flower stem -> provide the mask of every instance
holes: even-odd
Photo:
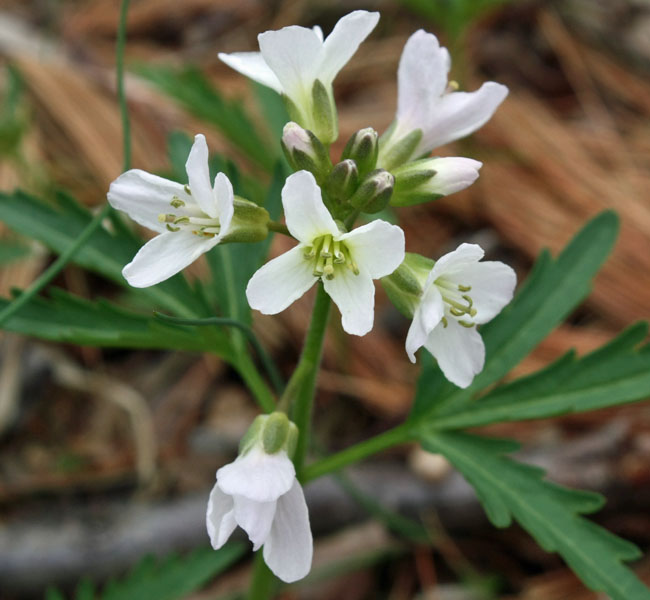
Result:
[[[309,440],[313,402],[316,382],[322,354],[322,348],[329,314],[330,300],[321,282],[318,287],[311,320],[300,359],[280,401],[278,405],[286,410],[289,406],[293,405],[292,419],[299,429],[299,435],[294,460],[296,471],[300,473],[305,457]]]
[[[310,481],[364,459],[380,451],[391,447],[395,445],[413,440],[414,436],[410,424],[404,423],[379,435],[359,443],[333,455],[320,460],[308,466],[302,471],[300,480],[303,485]]]
[[[277,233],[280,233],[289,237],[293,237],[286,226],[284,224],[274,221],[269,221],[267,224],[268,229]]]
[[[246,597],[246,600],[268,600],[274,597],[276,591],[278,586],[278,581],[263,560],[263,555],[262,551],[258,551],[255,556],[252,577]]]

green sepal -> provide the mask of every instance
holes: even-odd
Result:
[[[329,145],[337,139],[338,135],[338,122],[337,113],[331,90],[328,90],[322,82],[318,79],[314,81],[312,89],[312,114],[314,126],[313,131],[323,144]]]
[[[290,426],[290,422],[286,414],[282,412],[272,412],[266,419],[261,436],[264,452],[268,454],[274,454],[286,447],[286,443],[288,439]]]
[[[353,160],[348,159],[342,161],[335,165],[326,180],[324,186],[324,190],[330,200],[338,204],[346,202],[355,192],[359,185],[359,175],[357,166]]]
[[[373,214],[382,210],[387,206],[390,201],[392,195],[394,183],[394,178],[388,171],[381,169],[377,169],[369,174],[349,201],[353,207],[365,213]]]
[[[414,253],[406,253],[405,259],[399,267],[390,275],[380,280],[390,300],[405,317],[411,319],[419,303],[424,290],[424,285],[429,274],[435,263],[430,259]]]
[[[392,171],[410,160],[422,138],[423,133],[421,129],[416,129],[410,132],[398,140],[392,140],[395,127],[394,125],[379,139],[379,156],[377,164],[382,168]]]
[[[268,228],[269,214],[267,210],[260,206],[252,202],[236,196],[234,200],[234,213],[227,234],[220,240],[220,244],[237,242],[242,243],[252,243],[261,241],[267,238],[268,234]]]
[[[239,443],[239,454],[245,454],[257,444],[262,434],[263,429],[269,415],[258,415],[253,421]]]
[[[341,160],[351,159],[356,163],[360,178],[362,178],[376,168],[378,153],[378,133],[373,129],[369,127],[360,130],[353,134],[347,143],[341,156]]]

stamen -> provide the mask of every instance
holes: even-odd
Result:
[[[466,313],[466,311],[464,310],[460,310],[454,307],[450,307],[450,312],[453,316],[460,317],[464,316]]]
[[[319,256],[313,271],[314,276],[319,277],[323,275],[324,271],[324,266],[325,258],[321,255],[319,255]]]
[[[184,187],[184,191],[189,195],[191,195],[191,191],[189,185],[185,184]]]
[[[458,288],[458,290],[462,292],[468,292],[472,290],[471,286],[460,285],[459,283]]]
[[[443,327],[446,328],[448,327],[448,322],[446,318],[446,317],[443,316],[441,320],[443,324]]]
[[[175,227],[167,223],[166,226],[167,230],[171,232],[176,232],[180,230],[180,227]]]
[[[471,328],[475,326],[475,324],[473,323],[462,320],[459,319],[458,322],[460,325],[466,328]]]
[[[202,232],[206,234],[219,234],[220,232],[220,227],[204,227],[206,228],[201,228],[201,232]]]
[[[330,245],[332,241],[332,237],[330,236],[325,236],[323,239],[323,244],[320,252],[321,256],[326,257],[324,258],[329,258],[331,255],[329,251]]]
[[[175,223],[173,224],[183,224],[190,223],[190,218],[186,216],[182,216],[180,217],[176,217],[173,222]]]
[[[163,213],[158,215],[158,218],[159,222],[164,223],[173,223],[175,220],[176,216],[172,214],[167,214]]]
[[[334,263],[339,264],[343,264],[345,261],[345,257],[341,249],[341,242],[336,240],[333,244]]]
[[[463,295],[462,298],[467,301],[469,307],[470,309],[473,305],[473,301],[472,298],[468,295]]]
[[[185,206],[185,202],[182,200],[177,196],[173,196],[173,197],[170,203],[172,207],[177,208],[179,208]]]
[[[313,246],[307,246],[304,251],[303,255],[305,259],[310,259],[315,257],[315,251]]]
[[[328,256],[326,259],[324,268],[323,269],[324,275],[325,273],[326,278],[330,280],[334,278],[334,271],[333,260],[331,256]],[[322,258],[323,254],[321,254]]]

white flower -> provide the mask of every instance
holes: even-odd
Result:
[[[277,577],[288,583],[304,578],[311,568],[313,544],[307,507],[302,489],[295,476],[295,469],[285,449],[268,455],[260,444],[256,444],[233,462],[220,468],[217,472],[217,481],[210,495],[206,517],[207,530],[214,550],[221,548],[238,525],[244,529],[257,551],[262,545],[265,562]]]
[[[398,99],[396,117],[391,129],[387,134],[388,139],[382,140],[378,165],[389,170],[396,164],[386,164],[393,160],[390,154],[396,150],[396,146],[407,136],[418,130],[422,132],[421,138],[406,156],[399,163],[426,155],[439,146],[463,137],[477,130],[489,120],[509,92],[506,86],[493,82],[485,82],[479,90],[470,93],[453,91],[455,84],[448,82],[450,59],[447,49],[440,46],[437,37],[420,29],[410,37],[406,44],[401,57],[398,72]]]
[[[298,26],[285,27],[277,31],[268,31],[258,36],[260,52],[241,52],[229,54],[220,53],[219,58],[231,67],[246,76],[277,91],[288,99],[298,113],[291,115],[292,119],[316,134],[326,144],[334,139],[324,139],[321,131],[322,127],[318,122],[319,115],[314,113],[314,84],[318,80],[324,87],[329,104],[333,107],[332,82],[340,70],[352,57],[360,44],[369,34],[378,22],[379,14],[358,10],[341,18],[325,41],[320,28],[310,29]],[[317,114],[323,107],[316,107]]]
[[[493,261],[479,262],[485,254],[479,245],[462,243],[456,250],[443,256],[437,261],[427,277],[419,304],[415,309],[412,323],[406,339],[406,351],[411,361],[415,363],[415,353],[422,345],[434,356],[447,379],[462,388],[469,387],[474,377],[483,369],[485,354],[484,344],[476,326],[492,319],[511,300],[516,282],[516,275],[510,267],[500,262]]]
[[[393,272],[404,259],[404,234],[400,228],[378,219],[347,233],[342,233],[322,201],[320,189],[311,173],[299,171],[288,178],[282,192],[282,198],[288,230],[299,241],[299,245],[261,267],[249,281],[246,292],[250,306],[266,314],[275,314],[282,311],[299,298],[320,279],[326,291],[337,305],[342,315],[342,326],[349,334],[364,335],[372,329],[374,314],[374,285],[372,280],[383,277]]]
[[[137,169],[130,170],[120,176],[111,184],[107,197],[112,206],[127,213],[136,222],[160,234],[146,243],[122,272],[129,284],[135,287],[148,287],[165,280],[177,273],[220,242],[228,232],[234,212],[234,197],[232,185],[223,173],[218,173],[212,187],[209,180],[208,151],[205,136],[198,134],[185,164],[190,186],[180,184]]]

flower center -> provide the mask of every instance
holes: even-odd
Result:
[[[456,318],[457,322],[464,327],[471,328],[477,325],[470,320],[477,314],[477,310],[473,306],[473,302],[472,297],[468,294],[471,290],[471,286],[453,283],[441,277],[434,282],[438,288],[442,296],[443,300],[448,306],[447,312],[452,316]],[[448,325],[446,317],[442,318],[444,328]]]
[[[305,247],[304,258],[312,264],[314,277],[319,277],[324,276],[328,279],[334,279],[336,272],[348,267],[356,276],[360,273],[358,267],[352,258],[349,250],[343,242],[338,241],[334,241],[332,235],[328,234],[317,238],[313,241],[312,245]]]
[[[220,233],[220,223],[218,218],[211,218],[201,211],[194,205],[186,206],[186,203],[177,196],[174,196],[169,204],[175,209],[184,208],[185,214],[178,215],[173,213],[161,213],[158,217],[159,221],[166,224],[167,230],[171,232],[177,232],[183,229],[189,229],[192,233],[201,237],[213,237]],[[185,191],[190,194],[189,186],[185,186]]]

